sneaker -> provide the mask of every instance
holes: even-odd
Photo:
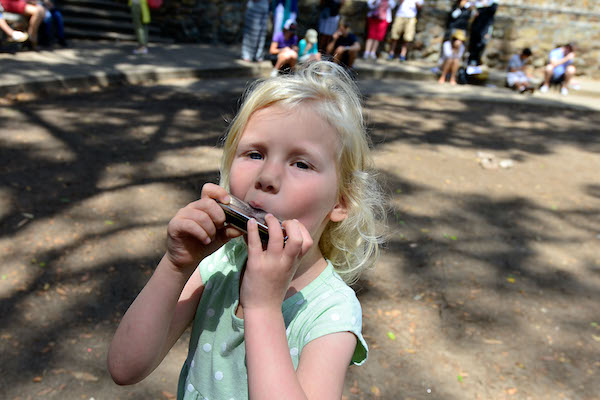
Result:
[[[406,61],[406,57],[401,55],[399,57],[400,62],[404,62]]]
[[[562,87],[560,91],[561,95],[566,96],[567,96],[569,91],[568,90],[566,87]]]
[[[23,32],[19,31],[13,31],[11,38],[14,42],[25,42],[29,37],[28,33]]]
[[[368,52],[364,52],[363,57],[364,61],[365,60],[369,59],[369,54]]]
[[[391,61],[392,60],[393,60],[395,56],[394,53],[389,53],[387,59]]]
[[[273,69],[270,74],[270,77],[277,77],[279,73],[280,72],[276,69]]]
[[[547,93],[549,89],[548,85],[542,85],[540,88],[540,92],[543,93]]]
[[[370,56],[371,59],[376,60],[377,60],[378,57],[377,57],[376,53],[371,53]]]

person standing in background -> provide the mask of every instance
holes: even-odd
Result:
[[[246,9],[243,36],[241,56],[244,61],[262,61],[265,41],[267,32],[267,22],[269,14],[269,0],[248,0]]]
[[[444,42],[450,39],[454,30],[459,29],[468,32],[469,24],[474,8],[474,3],[464,0],[456,0],[452,8],[448,14],[446,22],[446,28],[443,40]]]
[[[284,23],[289,20],[296,21],[298,14],[298,4],[297,0],[273,0],[272,6],[273,12],[273,41],[276,35],[282,31]]]
[[[148,25],[150,22],[150,11],[146,0],[129,0],[129,4],[131,9],[133,22],[138,43],[138,47],[132,51],[135,54],[148,54]]]
[[[475,12],[475,17],[471,25],[468,52],[469,50],[468,65],[473,66],[477,66],[482,64],[482,56],[488,41],[491,38],[492,34],[494,18],[498,5],[498,0],[484,0],[475,2],[476,11]]]
[[[339,23],[340,15],[340,10],[345,0],[321,0],[320,3],[319,26],[318,25],[319,33],[319,41],[318,48],[320,52],[325,52],[334,32],[336,31]]]
[[[388,59],[393,61],[395,54],[395,50],[398,42],[401,38],[403,39],[399,58],[400,61],[406,61],[406,57],[409,44],[413,42],[415,37],[418,11],[423,7],[424,0],[402,0],[398,8],[391,30],[391,41]]]
[[[392,20],[392,10],[396,5],[395,0],[368,0],[367,4],[368,4],[369,11],[367,15],[367,24],[368,28],[367,37],[363,59],[377,59],[377,51],[379,47],[379,43],[384,40],[387,30],[388,25]]]

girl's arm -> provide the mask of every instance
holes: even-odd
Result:
[[[253,400],[262,399],[341,399],[345,375],[355,349],[357,340],[353,333],[347,332],[334,333],[313,340],[303,348],[297,371],[294,370],[286,335],[283,317],[280,308],[271,312],[254,312],[254,310],[244,310],[245,334],[248,374],[249,399]]]
[[[150,280],[129,308],[122,320],[110,345],[107,362],[109,371],[115,382],[122,385],[134,384],[142,380],[147,376],[158,366],[192,320],[203,289],[202,282],[198,271],[189,279],[189,274],[178,270],[165,255],[159,264]]]
[[[283,224],[289,238],[283,247],[283,236],[277,220],[272,215],[267,215],[266,219],[269,229],[269,241],[265,251],[259,238],[256,223],[251,220],[248,224],[248,259],[245,273],[242,282],[240,301],[243,307],[249,398],[253,400],[268,399],[304,399],[311,398],[328,399],[341,398],[345,373],[355,349],[357,339],[352,333],[344,332],[326,335],[310,342],[302,351],[298,371],[294,370],[286,335],[281,305],[297,267],[297,262],[306,254],[313,244],[311,236],[303,225],[297,221],[285,221]]]
[[[117,384],[133,384],[143,379],[156,368],[185,329],[192,319],[203,289],[202,281],[198,272],[194,273],[200,261],[215,251],[232,238],[239,236],[240,232],[232,228],[224,228],[225,214],[215,200],[225,203],[229,202],[226,190],[214,184],[207,184],[203,186],[201,199],[182,208],[169,223],[167,231],[167,251],[157,267],[152,277],[127,311],[118,328],[109,349],[107,361],[109,372]]]

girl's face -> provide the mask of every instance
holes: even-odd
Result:
[[[297,219],[304,224],[317,243],[329,220],[336,222],[343,220],[346,216],[346,208],[338,198],[338,186],[337,155],[340,144],[335,130],[308,106],[304,105],[288,108],[275,105],[255,112],[251,116],[241,137],[233,159],[230,174],[230,190],[233,195],[248,202],[251,206],[271,213],[281,220]]]

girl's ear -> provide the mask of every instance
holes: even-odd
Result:
[[[332,222],[340,222],[344,220],[348,217],[348,212],[347,201],[345,197],[341,196],[337,203],[334,206],[330,213],[329,217]]]

